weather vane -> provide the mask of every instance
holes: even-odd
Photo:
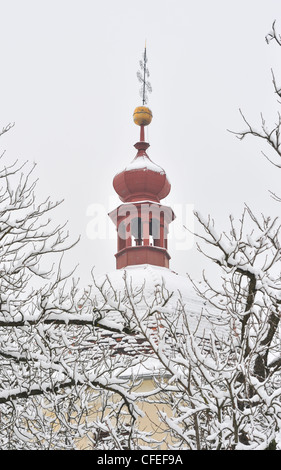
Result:
[[[149,71],[147,67],[147,60],[148,62],[146,51],[146,44],[145,42],[145,47],[143,55],[143,59],[139,61],[141,71],[138,71],[137,74],[138,79],[142,84],[141,88],[140,89],[140,95],[142,98],[142,102],[144,106],[147,103],[148,99],[147,93],[151,93],[152,89],[150,82],[146,80],[149,76]]]

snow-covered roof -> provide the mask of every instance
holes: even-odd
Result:
[[[126,316],[123,315],[121,306],[125,290],[129,288],[134,300],[139,318],[145,315],[151,305],[157,312],[157,292],[162,299],[164,294],[168,300],[165,306],[165,315],[170,315],[171,319],[175,318],[180,304],[184,311],[184,315],[191,333],[195,332],[198,337],[206,338],[214,327],[217,336],[224,336],[226,332],[226,327],[219,311],[206,309],[202,299],[197,295],[187,276],[182,276],[167,268],[149,265],[136,265],[106,273],[96,277],[95,282],[97,287],[95,293],[97,305],[105,302],[101,291],[103,291],[109,300],[107,312],[99,323],[109,329],[98,328],[98,354],[105,350],[110,351],[111,356],[125,355],[129,358],[134,358],[138,355],[142,356],[142,362],[136,367],[138,375],[150,375],[160,370],[161,366],[153,354],[149,343],[141,333],[126,334],[122,331],[126,323]],[[158,333],[155,320],[152,315],[148,326],[156,343]],[[183,333],[180,322],[177,326],[179,333]],[[116,329],[116,325],[120,325],[120,334]],[[114,331],[109,330],[114,325]]]
[[[146,304],[139,302],[138,309],[145,308],[154,301],[156,291],[164,287],[167,293],[172,294],[167,304],[167,309],[173,311],[177,308],[179,300],[185,308],[189,324],[191,329],[198,328],[198,320],[201,319],[201,325],[198,331],[198,335],[204,336],[204,328],[207,332],[211,327],[206,310],[202,319],[201,316],[204,307],[204,303],[202,299],[195,291],[188,277],[179,274],[167,268],[145,264],[143,265],[128,266],[125,268],[109,272],[99,276],[96,280],[97,285],[101,286],[105,283],[109,288],[109,283],[117,292],[122,292],[125,286],[124,281],[124,276],[126,273],[127,284],[131,286],[132,291],[139,289],[143,286],[143,290]],[[213,308],[210,314],[213,323],[216,319],[223,333],[224,330],[224,323],[220,316],[220,311]],[[115,313],[112,315],[116,318]]]

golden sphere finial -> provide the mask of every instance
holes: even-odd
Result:
[[[146,126],[150,124],[152,119],[152,113],[150,109],[148,107],[144,106],[140,106],[136,108],[134,112],[133,117],[135,124],[139,125],[140,126]]]

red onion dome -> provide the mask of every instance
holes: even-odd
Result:
[[[133,161],[121,172],[114,177],[113,184],[114,188],[122,202],[131,202],[147,200],[159,203],[161,199],[165,198],[169,194],[171,187],[170,183],[163,168],[153,162],[146,153],[146,149],[150,146],[147,142],[141,141],[135,144],[135,146],[139,151]]]

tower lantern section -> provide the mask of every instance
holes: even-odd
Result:
[[[149,108],[145,106],[140,106],[135,109],[133,117],[134,121],[140,128],[140,140],[134,145],[137,150],[137,154],[130,164],[122,171],[114,176],[113,183],[114,188],[123,203],[109,214],[117,229],[117,239],[116,268],[120,269],[130,265],[149,264],[169,268],[170,256],[168,252],[167,240],[169,229],[169,224],[176,218],[171,208],[160,203],[170,193],[171,185],[163,168],[153,162],[146,153],[150,143],[145,141],[145,128],[152,121],[152,114]]]

